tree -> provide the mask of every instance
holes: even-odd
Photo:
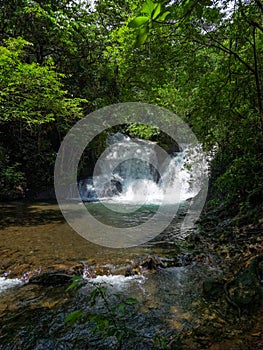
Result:
[[[52,178],[52,166],[54,162],[56,149],[55,138],[59,139],[68,128],[75,121],[82,116],[82,111],[80,106],[81,100],[67,98],[67,91],[63,90],[63,86],[60,81],[63,76],[57,73],[52,66],[52,62],[48,62],[44,67],[36,63],[25,63],[24,59],[26,46],[31,44],[20,38],[7,40],[6,45],[0,47],[0,99],[1,109],[0,122],[1,142],[0,146],[1,152],[1,196],[5,197],[11,194],[23,194],[26,185],[36,187],[41,183],[50,186]]]
[[[148,73],[159,67],[165,76],[167,72],[170,77],[160,79],[158,83],[153,76],[148,98],[174,110],[191,125],[203,144],[210,149],[216,147],[217,153],[212,165],[212,195],[220,202],[228,203],[234,210],[256,206],[259,201],[261,188],[262,125],[263,58],[262,53],[262,5],[257,1],[246,2],[240,1],[233,2],[227,1],[180,1],[167,4],[146,0],[128,25],[133,33],[135,45],[133,49],[143,62],[147,62],[147,73],[141,74],[140,81],[136,86],[146,86]],[[159,55],[160,60],[155,59]]]

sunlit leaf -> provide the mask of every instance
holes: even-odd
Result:
[[[149,17],[143,16],[138,16],[128,23],[128,27],[133,28],[137,28],[143,25],[149,21]]]
[[[155,19],[160,15],[161,11],[161,3],[158,3],[155,8],[152,18],[153,20]]]
[[[167,11],[163,13],[157,18],[158,20],[159,21],[165,21],[166,17],[170,14],[170,11]]]
[[[148,17],[151,17],[152,13],[153,12],[155,7],[155,3],[150,0],[146,0],[144,4],[143,3],[141,12],[146,14],[150,16]]]

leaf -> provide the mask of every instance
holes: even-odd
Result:
[[[72,289],[77,289],[77,290],[81,288],[81,287],[85,285],[85,283],[82,277],[80,276],[76,276],[72,277],[72,279],[73,283],[70,284],[66,290],[67,291],[71,290]]]
[[[125,309],[125,304],[123,303],[121,303],[117,305],[115,309],[116,310],[120,311],[118,312],[123,312]]]
[[[197,4],[196,9],[196,13],[199,18],[201,18],[203,14],[204,9],[203,5]]]
[[[155,19],[160,15],[161,11],[161,3],[158,3],[155,7],[155,9],[152,17],[153,21]]]
[[[148,17],[151,17],[152,13],[153,12],[155,7],[155,3],[150,0],[146,0],[144,4],[142,6],[141,12],[146,14],[150,16]]]
[[[98,287],[98,289],[101,295],[103,294],[104,295],[105,294],[107,290],[106,287],[102,286]]]
[[[138,16],[128,23],[128,27],[133,28],[137,28],[143,25],[149,21],[149,17],[143,16]]]
[[[172,12],[169,11],[167,11],[163,13],[157,18],[158,20],[159,21],[165,21],[166,17]]]
[[[94,289],[90,294],[88,298],[88,300],[91,304],[91,306],[94,306],[96,302],[96,298],[100,295],[100,291],[98,289]]]
[[[84,314],[83,313],[81,310],[77,310],[75,311],[74,311],[68,314],[64,322],[66,323],[70,322],[71,325],[73,325],[79,320],[83,317]]]
[[[187,6],[191,5],[191,0],[187,0],[183,1],[182,5]]]
[[[112,294],[118,299],[122,298],[121,297],[121,294],[117,293]]]
[[[136,47],[138,47],[144,44],[148,36],[149,31],[149,27],[147,26],[148,27],[141,28],[138,35],[137,36],[135,44]]]
[[[127,304],[131,304],[138,303],[138,300],[135,298],[130,298],[132,297],[125,299],[125,303]]]
[[[120,342],[124,334],[123,333],[121,330],[117,330],[119,331],[116,331],[115,336],[117,338],[118,342]]]

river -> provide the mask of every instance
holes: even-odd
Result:
[[[189,208],[189,201],[184,201],[180,205],[174,219],[162,233],[144,244],[127,248],[111,248],[89,242],[74,231],[65,221],[57,204],[49,202],[43,203],[7,203],[1,205],[0,250],[1,257],[0,272],[0,350],[105,349],[149,349],[215,350],[260,349],[260,312],[257,308],[253,313],[245,311],[240,317],[236,309],[228,303],[224,293],[211,300],[205,299],[203,283],[211,278],[214,282],[217,278],[225,283],[224,274],[215,251],[206,248],[196,249],[195,244],[187,241],[187,236],[196,231],[196,226],[182,232],[181,227]],[[135,211],[131,221],[130,212],[124,211],[121,216],[118,211],[110,217],[99,202],[85,203],[91,214],[108,225],[117,225],[121,227],[132,224],[139,224],[155,212],[156,206],[147,205]],[[86,284],[78,290],[67,290],[70,281],[59,283],[50,277],[60,275],[82,275]],[[86,319],[75,323],[72,327],[65,321],[72,312],[82,312]],[[42,279],[46,272],[48,279]]]

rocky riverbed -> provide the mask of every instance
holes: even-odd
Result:
[[[37,204],[29,205],[13,204],[2,208],[2,217],[0,234],[1,260],[0,269],[2,277],[22,279],[22,283],[0,295],[0,312],[1,316],[0,349],[52,349],[57,348],[66,349],[73,344],[63,320],[69,312],[86,304],[86,293],[75,294],[66,291],[72,277],[85,275],[90,280],[99,281],[98,276],[103,276],[111,297],[119,287],[118,293],[137,298],[138,303],[132,312],[134,317],[131,327],[141,326],[132,344],[128,342],[126,348],[143,343],[140,349],[166,348],[175,349],[199,349],[222,350],[229,349],[258,350],[262,348],[262,311],[261,307],[263,270],[262,263],[262,222],[247,226],[238,227],[232,222],[218,222],[216,217],[211,217],[202,223],[203,229],[198,230],[176,244],[161,242],[153,242],[149,245],[130,249],[114,250],[93,245],[74,233],[64,222],[56,204]],[[88,326],[77,342],[75,348],[84,349],[83,345],[91,336]],[[95,337],[97,341],[90,348],[111,348]],[[46,339],[47,328],[50,335],[49,343]],[[15,329],[17,336],[13,337]]]

